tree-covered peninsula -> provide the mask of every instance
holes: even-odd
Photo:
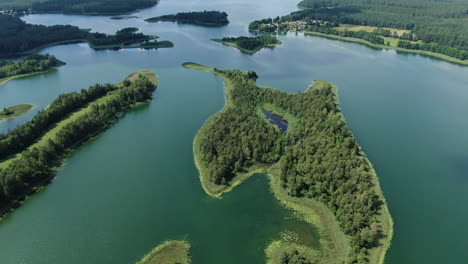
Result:
[[[144,20],[148,22],[153,22],[168,21],[175,22],[183,24],[191,24],[207,26],[223,26],[228,24],[229,22],[227,13],[223,12],[215,11],[205,11],[201,12],[186,12],[174,14],[155,17]]]
[[[136,32],[138,28],[125,28],[118,31],[113,35],[101,33],[93,33],[77,27],[69,25],[62,25],[48,26],[27,24],[18,17],[7,15],[0,15],[0,23],[3,27],[0,27],[0,57],[11,57],[25,55],[32,53],[49,46],[70,43],[88,42],[93,49],[110,49],[133,48],[148,48],[173,47],[172,43],[165,41],[158,42],[155,37]],[[137,44],[146,44],[141,46]]]
[[[0,61],[0,86],[4,84],[8,81],[12,79],[28,76],[34,74],[41,73],[61,66],[65,64],[65,63],[59,60],[54,56],[47,54],[44,55],[40,54],[36,54],[23,58],[16,62],[6,60]]]
[[[95,85],[86,90],[61,95],[46,108],[40,111],[28,122],[5,134],[0,134],[0,210],[2,214],[15,207],[29,194],[48,183],[67,155],[74,149],[90,138],[102,132],[121,117],[124,113],[136,105],[150,101],[158,82],[155,74],[149,71],[140,71],[130,75],[122,82],[118,84]]]
[[[7,10],[11,10],[15,12],[52,13],[76,14],[89,15],[95,15],[99,14],[103,15],[128,13],[136,11],[140,9],[151,7],[157,4],[158,0],[9,0],[9,1],[0,1],[0,9]]]
[[[241,52],[249,54],[254,54],[263,48],[272,48],[282,44],[283,43],[274,36],[265,36],[251,37],[241,36],[239,37],[225,37],[221,39],[213,39],[213,41],[220,42],[226,45],[234,47],[240,50]]]
[[[435,1],[413,0],[408,1],[402,0],[370,1],[360,0],[347,0],[343,1],[331,0],[304,0],[298,5],[304,9],[285,16],[258,20],[251,23],[249,27],[250,31],[266,32],[304,31],[309,34],[319,35],[363,43],[381,48],[388,48],[424,54],[462,64],[468,64],[468,21],[468,2],[461,0]]]
[[[194,154],[202,185],[208,194],[218,197],[223,193],[230,190],[254,173],[265,172],[270,176],[272,189],[276,197],[285,205],[299,212],[305,220],[319,227],[321,238],[321,251],[306,246],[280,240],[272,242],[266,251],[270,263],[292,263],[285,260],[296,259],[306,263],[382,263],[392,236],[392,221],[379,185],[376,173],[347,126],[339,107],[335,86],[325,81],[317,81],[307,91],[296,94],[290,94],[269,88],[260,87],[255,84],[256,74],[232,70],[224,70],[214,69],[192,63],[185,63],[185,67],[212,72],[224,80],[226,88],[226,103],[224,108],[208,120],[198,132],[194,141]],[[279,128],[273,126],[264,114],[263,109],[283,118],[290,124],[284,135]]]

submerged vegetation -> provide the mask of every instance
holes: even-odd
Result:
[[[3,108],[3,110],[0,110],[0,120],[7,120],[21,115],[24,114],[30,110],[33,106],[29,104],[21,104],[6,108]]]
[[[175,22],[183,24],[191,24],[209,26],[223,26],[228,24],[229,22],[227,18],[229,16],[225,12],[213,11],[205,11],[201,12],[187,12],[160,16],[147,19],[144,21],[151,22],[168,21]]]
[[[153,48],[164,47],[169,47],[167,41],[161,43],[155,40],[154,36],[145,35],[141,33],[136,33],[137,28],[125,28],[118,31],[113,35],[101,33],[92,33],[74,26],[66,25],[45,26],[28,24],[21,20],[20,18],[8,15],[0,15],[0,23],[3,27],[0,27],[0,57],[7,57],[18,56],[35,52],[42,48],[52,45],[71,43],[87,42],[94,49],[140,48],[139,44],[151,43]]]
[[[59,60],[54,56],[47,54],[45,55],[37,54],[23,58],[16,62],[8,61],[0,61],[0,86],[12,79],[23,77],[38,73],[44,72],[57,67],[64,65],[65,63]]]
[[[159,245],[141,259],[137,264],[175,264],[173,263],[182,264],[191,264],[190,253],[190,243],[187,241],[182,241],[174,240],[172,241],[167,241]]]
[[[118,14],[132,12],[143,8],[147,8],[156,5],[158,1],[154,0],[75,0],[9,0],[0,2],[0,9],[10,9],[18,12],[20,11],[38,13],[54,13],[77,14]]]
[[[331,255],[346,256],[347,263],[381,263],[391,239],[392,233],[391,219],[374,170],[346,125],[338,105],[335,86],[327,82],[317,81],[305,92],[297,94],[289,94],[255,85],[255,79],[249,74],[239,71],[214,69],[191,63],[185,63],[185,67],[208,71],[220,76],[226,83],[226,105],[222,110],[207,121],[197,134],[194,143],[195,161],[200,172],[201,181],[204,188],[210,195],[217,196],[231,189],[247,177],[256,172],[268,172],[272,178],[272,187],[276,186],[275,196],[290,207],[306,214],[317,215],[317,226],[321,229],[325,247],[321,258],[309,260],[318,263],[341,263],[340,259],[330,258]],[[289,122],[296,124],[284,135],[257,112],[265,106],[272,112],[287,113],[297,120],[288,120],[286,115],[281,115]],[[334,220],[327,222],[336,223],[340,228],[323,228],[331,223],[322,223],[332,213]],[[297,254],[293,251],[286,253],[285,258],[294,259]],[[337,244],[346,244],[350,246],[336,247]],[[321,209],[322,205],[328,209]]]
[[[32,120],[0,136],[0,209],[3,213],[15,206],[30,193],[46,183],[52,177],[66,155],[72,150],[88,139],[98,134],[107,128],[123,114],[137,104],[147,102],[151,99],[157,83],[157,79],[153,72],[141,71],[130,75],[122,83],[115,85],[109,84],[101,85],[97,84],[86,90],[61,95],[45,109],[40,111]]]
[[[220,42],[227,45],[234,47],[245,53],[249,54],[253,54],[262,49],[263,48],[267,47],[271,48],[280,45],[281,41],[274,36],[270,36],[248,37],[243,36],[239,37],[225,37],[221,39],[213,39],[213,41]]]

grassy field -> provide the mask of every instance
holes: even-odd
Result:
[[[305,198],[293,197],[287,194],[280,182],[280,173],[278,165],[259,165],[248,168],[248,172],[237,175],[229,186],[221,186],[213,184],[210,180],[205,177],[204,168],[200,166],[199,147],[199,138],[203,137],[204,133],[205,125],[198,131],[194,141],[194,156],[195,162],[200,174],[200,181],[206,193],[213,197],[221,198],[222,194],[230,191],[240,184],[246,179],[256,173],[265,173],[269,176],[270,182],[270,188],[275,197],[279,200],[282,205],[294,211],[295,215],[302,220],[318,228],[320,236],[320,244],[321,250],[317,250],[305,245],[300,245],[290,240],[281,238],[271,241],[265,251],[267,263],[275,264],[279,263],[284,252],[292,252],[292,250],[297,250],[303,255],[311,257],[317,263],[342,263],[347,260],[350,249],[349,237],[344,234],[333,214],[325,205],[313,199]],[[386,204],[384,204],[381,210],[379,219],[382,230],[387,236],[380,240],[381,246],[371,250],[369,258],[369,263],[374,264],[383,264],[386,252],[390,245],[393,232],[393,223]],[[183,67],[211,72],[215,74],[224,80],[226,89],[226,103],[222,111],[232,106],[229,95],[234,86],[226,75],[211,68],[192,63],[186,63]],[[295,128],[300,121],[295,117],[272,105],[264,105],[265,109],[279,114],[285,118],[289,123],[288,131]],[[383,201],[385,200],[381,191],[375,171],[372,172],[376,190]],[[319,89],[328,83],[324,81],[316,80],[308,89]],[[334,87],[335,96],[337,105],[339,106],[339,100],[336,87]],[[205,124],[213,121],[212,116]],[[345,119],[342,115],[341,117],[345,123]],[[363,157],[368,163],[367,158]]]
[[[6,108],[6,111],[2,110],[0,110],[0,120],[8,120],[26,113],[27,112],[31,109],[32,109],[33,105],[27,104],[20,104],[10,107]]]
[[[35,143],[31,145],[28,149],[32,149],[43,145],[47,143],[48,139],[54,139],[61,128],[72,122],[91,111],[93,105],[99,104],[104,102],[110,99],[114,96],[112,92],[102,97],[93,102],[89,103],[88,105],[73,113],[65,119],[59,122],[54,126],[39,139]],[[135,79],[141,75],[146,77],[153,83],[157,86],[158,82],[157,76],[151,71],[144,70],[130,74],[126,79],[127,80],[131,81]],[[12,162],[17,159],[21,157],[21,152],[15,156],[9,159],[5,160],[0,163],[0,168],[4,168],[8,166]],[[122,85],[122,82],[118,84],[118,85]]]
[[[252,55],[264,48],[273,48],[282,44],[282,43],[279,39],[277,44],[271,44],[263,45],[253,50],[243,48],[233,42],[229,42],[223,41],[220,39],[212,39],[212,41],[218,42],[223,44],[229,46],[233,47],[239,50],[244,53]]]
[[[141,259],[141,260],[136,263],[139,264],[187,264],[191,263],[190,254],[190,243],[186,241],[180,241],[174,240],[172,241],[167,241],[159,245]]]
[[[378,29],[378,27],[370,26],[355,25],[349,24],[342,24],[338,27],[336,27],[336,29],[343,30],[359,31],[364,30],[362,31],[372,32],[377,29]],[[393,33],[392,34],[395,32],[400,36],[405,33],[409,33],[412,31],[408,30],[399,29],[389,28],[385,28],[385,27],[381,29],[389,30]]]

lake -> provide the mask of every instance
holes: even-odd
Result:
[[[113,20],[108,16],[34,15],[23,17],[26,22],[45,25],[71,24],[101,32],[112,33],[124,27],[139,27],[143,33],[158,35],[160,39],[173,41],[176,48],[153,50],[94,51],[85,44],[58,46],[42,50],[68,63],[56,71],[12,81],[0,87],[0,107],[28,103],[36,106],[31,112],[12,120],[0,122],[0,131],[4,132],[26,122],[61,93],[80,90],[96,83],[118,82],[130,73],[142,69],[154,70],[161,80],[152,103],[133,110],[103,134],[85,144],[72,154],[51,184],[28,200],[25,204],[0,222],[0,263],[134,263],[157,244],[169,239],[188,239],[192,244],[193,263],[264,263],[264,247],[284,230],[297,230],[310,233],[310,243],[317,247],[317,236],[313,228],[295,220],[269,192],[267,178],[260,175],[253,177],[220,200],[210,198],[201,187],[193,160],[192,147],[193,138],[206,119],[224,106],[223,82],[212,74],[181,68],[181,63],[189,61],[223,69],[255,70],[259,75],[258,84],[294,93],[304,91],[314,79],[328,80],[338,86],[342,110],[351,129],[376,169],[395,224],[395,235],[385,263],[393,264],[435,263],[465,263],[468,259],[468,208],[468,176],[468,68],[423,56],[369,48],[363,45],[292,33],[278,37],[284,44],[273,49],[264,49],[254,55],[248,55],[209,39],[248,34],[247,27],[252,20],[286,14],[297,9],[295,1],[206,0],[202,1],[162,0],[157,6],[132,14],[141,18]],[[170,23],[145,23],[143,19],[164,14],[205,9],[227,11],[231,22],[227,27],[211,28]]]

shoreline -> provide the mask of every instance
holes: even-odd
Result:
[[[33,194],[39,191],[51,183],[69,156],[84,143],[93,139],[100,135],[122,117],[117,117],[104,127],[92,134],[86,139],[78,141],[70,148],[64,152],[62,157],[61,157],[53,164],[50,175],[33,183],[34,186],[27,192],[18,196],[8,205],[0,208],[0,221],[7,217],[24,203]],[[32,148],[35,144],[40,144],[42,139],[46,137],[46,135],[61,127],[60,124],[67,121],[71,122],[70,119],[73,119],[75,115],[83,115],[95,104],[99,103],[113,95],[113,93],[109,93],[89,103],[85,106],[70,114],[69,116],[54,124],[53,127],[46,132],[25,150],[26,151]],[[143,75],[150,80],[154,85],[157,88],[159,80],[156,74],[147,70],[142,70],[130,74],[121,82],[115,84],[121,86],[124,80],[131,80],[137,76]],[[20,157],[20,156],[24,151],[22,151],[13,155],[9,159],[0,161],[0,169],[9,165],[14,160]],[[131,105],[126,109],[123,110],[121,114],[126,114],[137,106],[151,102],[151,100],[144,102],[138,102]]]
[[[270,187],[271,192],[282,205],[298,214],[306,222],[316,227],[320,235],[319,241],[322,246],[328,250],[324,250],[323,258],[320,263],[340,263],[340,261],[346,260],[351,249],[349,243],[350,237],[344,234],[334,215],[326,205],[312,198],[291,197],[284,192],[279,184],[276,164],[267,164],[265,165],[257,164],[247,169],[246,173],[238,174],[234,177],[229,186],[217,186],[204,177],[204,172],[200,165],[201,162],[197,154],[198,144],[197,142],[203,133],[204,125],[230,106],[228,91],[231,87],[232,83],[222,74],[214,71],[214,69],[194,63],[184,63],[182,67],[201,70],[215,74],[224,81],[226,99],[224,107],[219,111],[211,116],[198,131],[193,142],[193,149],[195,164],[199,173],[200,182],[206,193],[212,197],[220,199],[223,194],[229,192],[253,175],[260,173],[266,174],[269,179]],[[363,159],[370,165],[372,178],[377,195],[382,199],[383,204],[380,210],[380,221],[382,232],[387,236],[378,240],[382,245],[378,247],[370,249],[369,258],[369,263],[379,264],[383,264],[385,259],[386,253],[391,245],[393,234],[393,221],[389,212],[387,204],[380,187],[378,177],[372,165],[359,145]],[[274,240],[269,242],[265,250],[267,259],[277,251],[286,250],[288,244],[280,240]],[[333,84],[333,91],[337,108],[340,109],[337,87]],[[309,254],[313,254],[314,249],[305,247]],[[342,120],[346,123],[344,116],[340,110],[339,112]],[[315,88],[313,83],[306,91]],[[289,246],[294,245],[289,242]]]
[[[384,45],[374,44],[365,40],[356,38],[338,36],[336,35],[331,35],[317,32],[309,31],[296,31],[299,33],[304,33],[305,36],[309,35],[322,37],[337,40],[348,42],[362,44],[374,48],[390,50],[395,50],[398,52],[402,52],[410,54],[417,54],[430,57],[436,59],[456,64],[463,66],[468,66],[468,60],[462,60],[455,58],[439,53],[421,50],[417,50],[407,49],[403,48]]]
[[[189,241],[185,240],[169,240],[161,243],[155,247],[141,258],[136,264],[163,264],[176,263],[187,264],[191,263],[191,259],[190,254],[191,245]]]
[[[65,62],[64,64],[57,66],[52,67],[49,69],[45,71],[36,72],[23,74],[16,75],[7,77],[0,79],[0,87],[4,85],[10,81],[15,79],[19,79],[28,77],[45,73],[51,72],[57,70],[61,67],[65,65]]]
[[[386,223],[380,223],[387,234],[387,239],[381,238],[379,242],[385,242],[379,247],[370,249],[369,258],[376,257],[373,263],[384,264],[387,251],[388,251],[391,245],[394,233],[394,224],[393,219],[388,208],[388,204],[386,200],[382,189],[380,184],[380,180],[376,171],[373,165],[359,143],[358,144],[362,159],[369,165],[372,178],[373,186],[380,199],[384,202],[380,210],[380,220],[386,220]],[[348,128],[347,121],[343,113],[342,113],[340,105],[341,105],[337,86],[333,84],[333,90],[335,99],[335,103],[337,107],[340,112],[341,119]],[[348,129],[355,139],[357,140],[352,131]],[[307,89],[313,89],[313,84]],[[381,252],[379,255],[379,251]]]
[[[150,6],[146,7],[138,8],[131,11],[124,12],[118,13],[119,12],[103,13],[96,12],[94,13],[65,13],[60,11],[52,12],[33,12],[35,11],[25,15],[32,15],[51,14],[56,14],[71,15],[75,15],[94,16],[113,16],[126,15],[140,12],[142,10],[152,8],[156,6],[156,5],[160,3],[160,0],[156,0],[154,4]]]
[[[11,108],[21,108],[21,111],[18,113],[14,113],[5,117],[0,117],[0,122],[10,120],[25,114],[32,110],[34,107],[34,105],[32,104],[20,104],[13,106],[6,108],[6,109],[11,110]]]
[[[94,45],[86,39],[75,39],[71,40],[67,40],[54,42],[47,44],[25,51],[7,56],[1,58],[17,58],[22,56],[26,56],[35,54],[47,48],[61,45],[78,44],[83,43],[87,43],[91,49],[98,50],[104,50],[109,49],[107,50],[118,49],[134,49],[136,48],[145,49],[144,47],[136,46],[125,46],[125,42],[126,43],[130,41],[107,45]],[[175,45],[170,41],[165,40],[157,43],[163,43],[159,48],[171,48]],[[153,37],[149,40],[153,40],[157,39],[159,38],[155,36],[151,36]],[[140,40],[131,40],[134,41],[142,41]],[[168,45],[169,41],[172,45]],[[0,82],[0,87],[2,84]]]

